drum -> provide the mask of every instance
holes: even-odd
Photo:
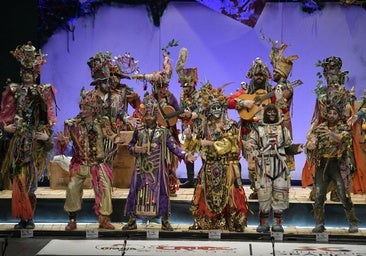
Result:
[[[123,137],[125,142],[123,144],[119,144],[117,152],[114,158],[112,167],[113,173],[113,187],[122,188],[129,188],[132,174],[134,168],[135,162],[135,158],[128,152],[127,146],[131,139],[132,139],[133,131],[124,131],[120,133]]]

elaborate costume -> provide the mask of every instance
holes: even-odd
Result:
[[[82,208],[82,194],[84,180],[91,175],[95,197],[94,212],[99,218],[99,228],[110,229],[114,229],[114,227],[110,222],[110,216],[112,212],[112,172],[111,167],[107,164],[108,152],[105,148],[105,139],[107,138],[111,141],[116,142],[118,137],[112,131],[109,118],[106,116],[102,117],[98,116],[101,110],[102,102],[100,98],[91,91],[86,92],[82,89],[80,105],[80,113],[77,117],[65,121],[64,134],[58,134],[59,142],[63,149],[69,141],[72,141],[73,146],[71,163],[69,169],[71,178],[66,191],[66,200],[64,206],[65,211],[69,213],[69,222],[65,229],[69,231],[77,228],[76,221],[77,214]]]
[[[184,131],[186,137],[185,146],[189,151],[196,152],[200,152],[203,164],[198,173],[192,204],[190,209],[194,217],[194,224],[189,229],[226,229],[233,231],[242,232],[246,227],[248,211],[245,192],[243,188],[241,177],[240,154],[240,148],[239,129],[236,122],[227,117],[227,99],[220,90],[213,89],[211,85],[208,83],[199,90],[199,94],[202,98],[202,123],[199,136],[193,138],[190,127]]]
[[[275,86],[274,90],[281,90],[282,94],[281,98],[276,100],[275,104],[280,109],[283,116],[283,125],[289,130],[291,138],[293,138],[291,116],[292,112],[293,90],[294,87],[303,83],[299,80],[292,83],[287,79],[292,70],[294,60],[298,59],[298,55],[294,55],[286,57],[283,55],[283,51],[287,48],[286,44],[277,45],[277,42],[272,42],[272,46],[270,55],[271,63],[273,67],[273,73],[272,77],[273,81],[277,83]],[[287,155],[287,165],[290,171],[295,171],[295,160],[293,155]]]
[[[346,123],[347,119],[355,113],[355,98],[352,91],[347,89],[344,85],[344,82],[348,71],[341,71],[342,61],[339,57],[332,56],[325,59],[317,65],[323,67],[323,74],[326,80],[327,85],[323,87],[323,83],[320,79],[315,91],[317,96],[314,112],[310,128],[308,134],[311,134],[313,129],[315,129],[318,125],[324,121],[327,111],[328,106],[337,104],[340,102],[347,105],[342,109],[344,111],[340,117],[342,122]],[[353,145],[349,150],[350,163],[353,174],[353,178],[355,181],[351,187],[349,192],[360,194],[366,192],[366,163],[360,147],[360,133],[354,131],[355,127],[353,127],[352,134]],[[311,153],[308,157],[302,172],[302,186],[305,187],[312,185],[313,181],[315,168]],[[332,190],[331,197],[332,200],[338,201],[340,200],[336,197],[335,188],[331,186],[328,190]],[[309,197],[314,200],[314,189]]]
[[[41,70],[41,66],[46,62],[43,58],[45,56],[28,41],[28,44],[19,46],[10,53],[19,61],[21,69],[20,74],[22,82],[21,84],[10,83],[6,88],[3,94],[0,117],[0,128],[2,136],[1,140],[7,140],[8,145],[5,152],[0,153],[5,156],[1,169],[3,181],[10,178],[12,185],[12,217],[20,219],[20,222],[14,226],[15,230],[24,228],[31,229],[35,228],[33,220],[36,203],[36,197],[35,192],[40,174],[46,167],[47,152],[53,150],[52,129],[56,121],[55,112],[55,88],[50,84],[38,85],[36,82]]]
[[[70,167],[70,172],[71,180],[68,185],[64,209],[69,213],[69,222],[65,229],[70,230],[76,229],[76,222],[77,212],[81,210],[82,194],[82,185],[87,176],[92,175],[92,182],[95,194],[95,203],[94,208],[95,212],[99,217],[99,227],[106,229],[114,229],[114,227],[110,222],[110,216],[112,212],[112,201],[111,197],[112,185],[112,162],[117,149],[117,145],[116,140],[120,139],[120,131],[129,127],[128,122],[130,118],[126,111],[126,95],[120,93],[119,89],[116,84],[123,75],[111,62],[110,53],[103,54],[99,52],[93,57],[89,58],[88,62],[93,80],[91,84],[96,87],[88,92],[82,91],[80,106],[80,114],[76,118],[65,121],[65,135],[60,137],[59,141],[65,144],[69,141],[68,136],[73,142],[73,154]],[[138,102],[138,97],[134,97]]]
[[[282,221],[282,212],[287,209],[289,205],[289,191],[291,183],[290,170],[287,164],[287,155],[293,155],[302,152],[302,144],[293,144],[290,132],[284,125],[278,107],[272,104],[267,104],[264,109],[263,119],[259,124],[256,130],[252,130],[245,146],[247,153],[256,164],[256,174],[255,183],[258,193],[259,212],[260,222],[256,232],[268,232],[270,228],[268,222],[269,215],[273,210],[273,220],[272,231],[277,232],[283,232]]]
[[[179,117],[182,121],[182,131],[189,127],[194,134],[197,134],[201,121],[198,117],[199,109],[199,102],[200,98],[196,89],[196,85],[198,80],[198,72],[197,68],[185,68],[188,52],[186,48],[181,48],[178,60],[176,64],[176,71],[178,75],[180,84],[182,88],[182,91],[180,95],[180,112]],[[179,186],[185,188],[194,188],[194,163],[186,162],[187,177],[187,181]]]
[[[123,73],[119,70],[117,66],[112,63],[111,53],[107,51],[106,53],[99,52],[94,56],[89,58],[87,63],[90,69],[93,80],[90,85],[95,86],[92,91],[93,97],[101,103],[100,112],[98,113],[93,113],[97,116],[102,117],[107,116],[110,122],[110,126],[113,132],[117,134],[121,131],[127,129],[133,129],[129,123],[130,117],[127,112],[126,95],[122,94],[117,83],[119,77],[123,77]],[[111,167],[117,151],[117,145],[106,137],[104,142],[106,153],[106,158],[107,164]]]
[[[314,179],[315,185],[315,193],[314,214],[316,222],[316,226],[311,232],[318,233],[325,231],[324,225],[325,221],[324,206],[327,190],[330,182],[334,182],[337,193],[346,213],[349,223],[349,233],[359,232],[357,226],[358,220],[355,214],[350,194],[351,180],[352,182],[351,171],[351,165],[349,156],[352,146],[352,137],[349,126],[342,121],[342,117],[344,113],[344,107],[346,102],[341,101],[337,101],[335,105],[328,106],[326,110],[326,120],[311,130],[306,145],[307,153],[311,155],[311,158],[315,167],[315,175]]]
[[[143,125],[135,129],[133,137],[128,146],[130,153],[136,157],[136,162],[125,207],[125,215],[130,217],[129,222],[121,229],[126,230],[137,229],[136,218],[147,220],[157,217],[162,217],[162,230],[172,231],[173,229],[168,220],[171,214],[169,192],[169,182],[168,171],[169,158],[168,151],[172,153],[180,159],[188,161],[194,161],[197,157],[184,153],[175,140],[168,129],[157,124],[156,113],[158,106],[156,99],[150,95],[144,97],[144,106]]]
[[[168,115],[179,111],[180,109],[179,104],[177,99],[172,92],[168,88],[172,73],[172,68],[168,52],[164,52],[163,55],[164,59],[162,71],[153,72],[152,74],[140,74],[133,76],[133,78],[142,79],[151,83],[152,87],[152,94],[159,103],[158,116],[158,123],[163,126],[170,130],[170,132],[177,144],[180,144],[179,134],[174,116],[171,119]],[[167,169],[169,170],[170,196],[176,196],[176,191],[179,187],[179,179],[177,178],[176,171],[178,167],[179,163],[179,159],[171,152],[167,152]]]
[[[247,74],[247,78],[251,79],[249,85],[242,83],[242,88],[231,95],[228,100],[228,109],[237,109],[240,116],[240,134],[242,143],[245,143],[251,130],[256,129],[258,122],[262,119],[263,107],[265,105],[275,101],[275,98],[271,92],[272,88],[269,83],[270,73],[267,67],[260,58],[256,58],[253,63]],[[243,150],[243,157],[247,160],[248,164],[249,179],[251,183],[250,187],[253,192],[249,197],[249,199],[257,199],[257,192],[255,186],[255,165],[248,157]]]

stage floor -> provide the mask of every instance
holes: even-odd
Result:
[[[128,195],[128,189],[113,188],[113,204],[117,205],[114,211],[120,213],[112,221],[116,228],[115,230],[106,230],[98,229],[97,221],[91,209],[94,200],[94,195],[92,189],[84,189],[84,206],[92,217],[85,221],[79,221],[77,230],[69,232],[65,231],[67,216],[63,211],[62,207],[65,197],[65,190],[54,190],[47,187],[39,187],[36,193],[38,198],[36,216],[36,227],[30,233],[12,229],[16,220],[0,218],[0,245],[7,241],[8,247],[5,255],[36,255],[49,242],[55,239],[68,240],[91,240],[94,235],[97,239],[138,240],[151,240],[150,236],[154,236],[156,240],[174,239],[180,241],[186,240],[203,241],[212,241],[212,235],[218,236],[221,242],[238,241],[249,242],[247,241],[270,243],[273,236],[287,243],[318,243],[320,239],[326,239],[326,243],[333,244],[366,244],[366,195],[351,195],[357,211],[357,215],[360,220],[360,228],[358,233],[351,234],[347,232],[347,224],[340,203],[330,201],[328,196],[326,212],[327,216],[326,231],[324,237],[312,233],[311,231],[315,223],[311,215],[312,203],[308,198],[311,189],[292,186],[290,193],[290,204],[284,224],[285,232],[279,236],[272,233],[261,234],[256,232],[258,221],[258,213],[254,210],[257,205],[256,200],[247,200],[254,213],[249,217],[248,225],[242,233],[232,232],[221,230],[188,230],[193,221],[189,211],[189,207],[193,194],[193,189],[181,189],[177,191],[177,196],[171,198],[172,204],[172,220],[173,232],[161,231],[160,220],[153,221],[146,223],[139,221],[137,230],[129,231],[121,231],[122,226],[126,223],[126,219],[121,219],[123,203]],[[8,217],[10,209],[11,190],[0,191],[0,199],[7,208],[1,207],[2,216],[6,210]],[[61,221],[54,222],[46,221],[38,221],[37,218],[49,220],[53,217],[52,214],[61,216]],[[247,196],[251,193],[249,186],[244,186]],[[331,218],[335,219],[330,227],[327,224]],[[304,223],[300,224],[305,215],[308,220]]]
[[[293,205],[306,205],[307,209],[311,208],[312,201],[309,200],[310,188],[305,188],[294,186],[290,190],[290,208]],[[66,191],[62,189],[55,190],[48,187],[39,187],[36,192],[38,202],[39,201],[44,200],[45,202],[56,200],[63,202],[65,198]],[[172,204],[177,204],[181,203],[189,206],[189,204],[192,199],[193,193],[193,189],[186,189],[182,188],[177,191],[177,197],[171,197]],[[64,231],[65,224],[67,220],[66,216],[65,222],[57,223],[36,223],[35,231]],[[307,227],[303,225],[299,226],[294,225],[286,226],[285,233],[300,233],[309,234],[314,224],[310,223]],[[113,188],[112,196],[114,200],[125,200],[128,194],[128,188]],[[356,207],[366,207],[366,195],[352,194],[352,200]],[[83,220],[83,223],[78,223],[78,230],[81,231],[92,228],[96,228],[97,224],[92,222],[86,223]],[[177,221],[172,221],[173,226],[177,231],[188,230],[188,226],[192,223],[177,223]],[[5,222],[0,219],[0,231],[11,230],[13,227],[14,223]],[[94,198],[94,194],[92,189],[84,189],[83,199],[92,201]],[[143,230],[150,227],[157,228],[153,225],[157,225],[160,227],[159,221],[156,223],[151,223],[148,226],[145,222],[138,225],[138,230]],[[9,201],[11,198],[11,190],[0,191],[0,199],[6,199]],[[347,227],[340,227],[334,228],[326,228],[331,233],[344,233]],[[343,208],[339,202],[333,202],[329,200],[329,193],[327,197],[326,205],[331,205],[337,208]],[[254,225],[249,225],[244,232],[251,232],[255,233],[256,224]],[[126,223],[122,221],[113,223],[116,227],[116,230],[121,230],[122,225]],[[244,186],[247,197],[251,192],[248,186]],[[365,222],[365,216],[358,216],[362,224]],[[256,200],[252,200],[248,199],[248,203],[256,205]],[[361,229],[359,233],[366,236],[366,231]],[[309,213],[298,212],[299,218],[304,214],[311,214]],[[40,209],[37,210],[35,215],[40,214]],[[172,213],[172,217],[176,214],[173,208]],[[258,213],[254,212],[255,218],[255,219]]]
[[[290,189],[290,203],[313,203],[309,200],[310,188],[304,188],[297,186],[292,186]],[[48,187],[39,187],[36,192],[37,198],[40,199],[65,199],[66,193],[65,189],[51,189]],[[177,192],[177,197],[171,197],[171,201],[188,201],[192,200],[193,194],[194,189],[180,188]],[[119,188],[113,187],[112,196],[114,198],[127,198],[129,188]],[[366,204],[366,195],[352,194],[352,199],[354,204]],[[12,190],[4,190],[0,192],[0,199],[10,199]],[[92,189],[84,189],[83,196],[84,199],[90,198],[94,198],[94,194]],[[247,196],[248,197],[251,192],[249,186],[243,185]],[[339,204],[339,203],[328,200],[326,204],[332,203]],[[249,202],[255,200],[248,199]],[[328,196],[329,199],[329,193]]]

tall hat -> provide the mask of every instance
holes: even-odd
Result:
[[[35,73],[33,74],[37,76],[40,74],[41,70],[41,66],[46,63],[46,61],[43,57],[47,56],[47,54],[43,54],[40,49],[38,52],[34,46],[33,46],[31,41],[28,41],[27,44],[17,46],[15,50],[10,52],[16,59],[20,64],[21,66],[20,74],[21,73],[25,71],[29,71]]]
[[[280,74],[287,79],[292,70],[293,65],[293,61],[298,59],[298,56],[296,55],[289,56],[287,57],[283,55],[284,50],[286,49],[288,45],[286,44],[281,44],[281,46],[278,46],[277,41],[272,41],[272,46],[270,54],[271,64],[273,67],[274,71],[278,72]]]
[[[198,80],[198,72],[197,68],[184,68],[185,65],[187,60],[188,52],[186,48],[181,48],[176,66],[176,71],[178,75],[179,79],[178,81],[181,85],[182,86],[191,86],[191,87],[196,85]]]
[[[110,74],[111,58],[111,53],[107,51],[105,54],[98,52],[94,57],[90,57],[87,63],[89,67],[91,72],[91,76],[94,80],[91,83],[91,85],[94,85],[101,81],[102,81],[106,80],[110,78]]]
[[[252,79],[256,74],[262,74],[267,78],[269,79],[271,76],[268,68],[264,63],[258,56],[253,62],[252,65],[248,71],[246,78]]]

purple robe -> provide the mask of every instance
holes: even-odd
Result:
[[[125,208],[125,215],[135,217],[142,219],[150,219],[163,216],[167,217],[171,214],[169,194],[169,183],[166,156],[169,150],[180,159],[184,159],[185,155],[183,151],[177,143],[169,131],[165,128],[158,126],[154,129],[150,129],[150,135],[148,129],[136,130],[132,139],[128,146],[130,153],[136,157],[136,164],[132,175],[130,189]],[[148,147],[148,152],[144,154],[137,154],[133,152],[134,145],[144,145]]]

